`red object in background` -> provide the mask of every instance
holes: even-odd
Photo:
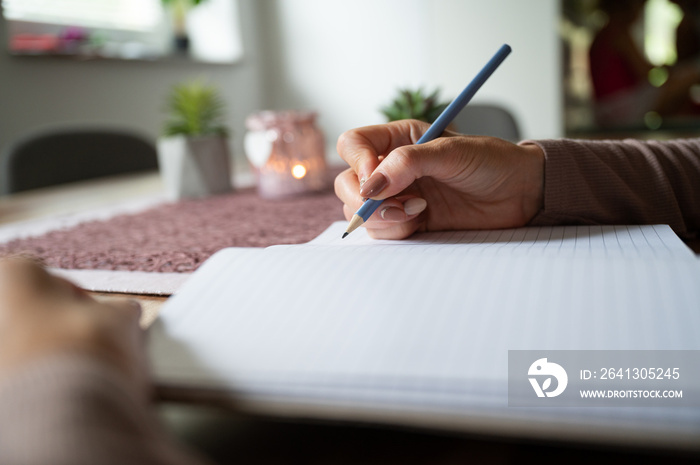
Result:
[[[10,52],[37,53],[55,52],[59,48],[60,40],[57,36],[49,34],[15,34],[10,41]]]
[[[620,52],[614,45],[616,41],[615,35],[617,32],[605,28],[595,39],[590,48],[589,54],[591,75],[595,97],[599,99],[634,88],[642,83],[637,75],[629,58]]]

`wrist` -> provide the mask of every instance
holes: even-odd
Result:
[[[545,157],[543,149],[538,145],[531,143],[527,143],[520,146],[523,152],[521,159],[522,166],[520,171],[521,177],[521,189],[522,209],[523,217],[526,223],[530,222],[544,207],[544,173]]]

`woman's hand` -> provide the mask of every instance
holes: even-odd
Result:
[[[50,274],[37,264],[23,258],[5,258],[0,260],[0,378],[25,365],[54,354],[68,353],[91,357],[118,369],[132,381],[145,388],[147,380],[146,357],[144,347],[144,334],[139,325],[141,310],[138,303],[129,301],[104,303],[99,302],[70,282]]]
[[[371,237],[379,239],[403,239],[418,231],[469,229],[492,229],[524,226],[538,213],[543,204],[544,155],[537,145],[517,145],[492,137],[466,136],[448,131],[441,137],[420,145],[414,145],[430,125],[410,119],[386,124],[353,129],[341,135],[337,145],[338,153],[351,167],[336,178],[334,191],[344,203],[344,212],[348,221],[362,204],[364,198],[386,199],[364,225]]]

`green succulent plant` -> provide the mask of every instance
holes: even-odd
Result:
[[[200,80],[195,80],[178,84],[173,86],[167,98],[166,109],[168,116],[163,130],[164,134],[169,136],[174,135],[199,136],[210,135],[226,135],[227,131],[223,123],[225,105],[216,88]]]
[[[185,19],[189,10],[200,4],[205,2],[207,0],[161,0],[163,6],[171,10],[173,17],[173,26],[177,35],[183,35],[186,28],[185,23]]]
[[[424,94],[423,88],[419,88],[415,90],[400,89],[396,98],[388,105],[381,108],[381,111],[388,121],[394,121],[406,119],[416,119],[431,123],[438,117],[450,102],[438,102],[440,89],[436,89],[429,95]]]
[[[162,4],[166,6],[172,6],[178,8],[186,8],[197,5],[204,2],[206,0],[162,0]]]

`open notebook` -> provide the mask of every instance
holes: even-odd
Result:
[[[700,350],[700,262],[667,226],[581,226],[419,234],[406,241],[374,241],[361,228],[343,240],[339,239],[347,223],[338,222],[309,244],[270,247],[266,249],[225,249],[212,256],[164,306],[151,331],[151,358],[157,382],[172,394],[228,398],[250,411],[294,416],[376,421],[524,436],[639,442],[696,447],[700,434],[700,408],[508,408],[508,350],[635,349]]]

